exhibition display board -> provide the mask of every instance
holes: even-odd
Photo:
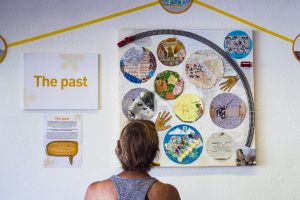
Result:
[[[121,127],[129,120],[143,119],[155,122],[159,131],[160,151],[156,164],[165,167],[225,166],[252,165],[256,164],[254,132],[254,110],[253,49],[252,32],[244,30],[196,30],[186,31],[161,29],[163,30],[121,30],[119,36],[120,40],[118,44],[120,48],[119,95]],[[163,128],[159,128],[158,123],[163,123]]]

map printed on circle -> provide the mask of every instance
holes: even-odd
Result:
[[[157,108],[157,103],[154,94],[146,89],[142,88],[136,88],[131,90],[127,93],[125,95],[122,102],[122,110],[125,116],[129,119],[135,119],[140,120],[138,119],[149,120],[154,116]]]
[[[123,74],[126,79],[133,83],[143,83],[149,80],[154,75],[156,68],[156,62],[155,58],[153,54],[149,49],[142,47],[132,47],[126,51],[120,62],[120,68]]]
[[[190,81],[197,86],[204,89],[208,89],[213,87],[222,79],[224,72],[224,68],[222,60],[218,54],[213,51],[209,50],[199,50],[194,53],[188,58],[186,63],[185,70],[187,76]]]
[[[210,116],[213,122],[219,127],[226,129],[231,129],[235,128],[240,125],[243,121],[245,117],[246,113],[246,107],[243,101],[236,95],[229,93],[224,93],[217,95],[212,101],[210,107]]]
[[[183,43],[175,38],[169,38],[160,42],[157,48],[157,54],[158,58],[161,62],[163,64],[167,66],[176,66],[183,62],[183,61],[186,56],[186,51],[184,46]]]
[[[233,58],[237,59],[241,59],[247,57],[251,51],[252,49],[252,41],[248,34],[243,31],[238,30],[230,32],[225,38],[224,45],[224,47],[225,51]]]
[[[175,14],[179,14],[184,12],[188,10],[192,4],[194,2],[191,0],[159,0],[160,3],[163,8],[168,12]]]
[[[159,96],[163,98],[163,99],[170,100],[176,99],[183,91],[184,86],[184,82],[177,72],[167,70],[158,74],[155,80],[155,90]]]
[[[7,52],[7,44],[3,37],[0,35],[0,63],[5,59]]]
[[[208,139],[206,143],[206,149],[210,157],[217,160],[224,160],[228,159],[233,155],[234,151],[234,142],[232,138],[229,134],[222,132],[218,132],[220,133],[215,133],[211,135]]]
[[[187,125],[182,124],[174,127],[169,130],[164,139],[164,149],[167,156],[174,162],[180,164],[189,164],[197,160],[202,152],[203,148],[203,140],[199,132],[194,127]]]
[[[203,103],[199,96],[198,96],[194,94],[182,94],[176,101],[173,107],[174,111],[176,115],[181,121],[186,122],[194,122],[200,118],[203,114],[204,111],[203,106],[204,108]]]

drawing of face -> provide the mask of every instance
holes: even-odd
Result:
[[[154,114],[154,95],[150,92],[141,92],[138,98],[132,100],[131,106],[130,104],[128,107],[128,118],[131,119],[151,119]]]

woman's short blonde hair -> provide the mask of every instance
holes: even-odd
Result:
[[[123,129],[119,138],[115,152],[122,165],[122,168],[127,171],[148,171],[152,168],[152,164],[159,150],[159,141],[157,132],[155,128],[155,124],[151,121],[145,120],[133,120],[128,122],[128,123]]]

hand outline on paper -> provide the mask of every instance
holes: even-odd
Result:
[[[173,116],[169,114],[171,113],[169,112],[164,111],[162,115],[160,111],[158,115],[158,116],[155,122],[155,126],[157,131],[161,131],[171,128],[171,126],[169,125],[165,126],[165,125],[172,117]]]
[[[218,85],[221,87],[220,89],[225,92],[227,91],[230,92],[230,91],[236,84],[239,79],[238,75],[234,76],[225,76],[222,78],[227,79],[227,80]]]

